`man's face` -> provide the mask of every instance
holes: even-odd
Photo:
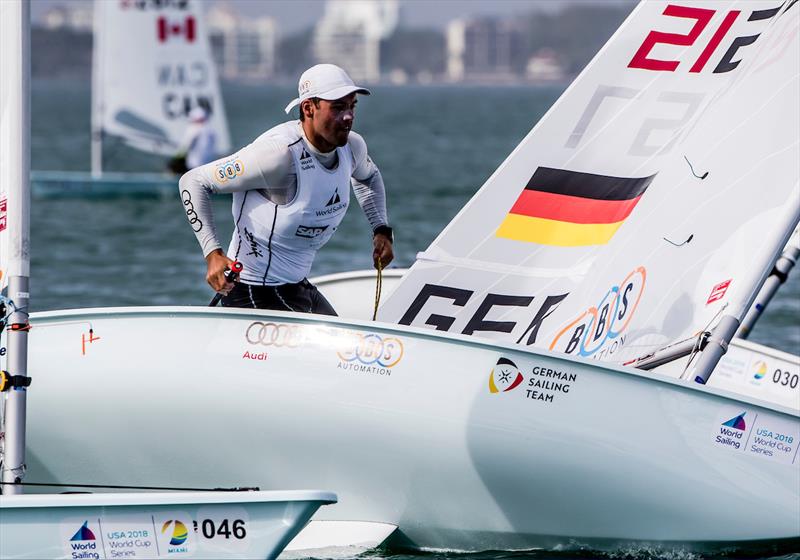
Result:
[[[355,92],[339,99],[330,101],[319,100],[319,107],[313,106],[313,116],[311,122],[315,137],[323,140],[333,148],[344,146],[348,140],[349,133],[353,125],[357,94]],[[318,149],[325,149],[325,146],[317,146]]]

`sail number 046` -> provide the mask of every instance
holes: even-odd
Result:
[[[798,387],[798,385],[800,382],[800,375],[796,374],[792,374],[788,371],[785,371],[780,369],[776,369],[773,374],[773,382],[784,386],[788,386],[793,389]]]
[[[245,525],[245,521],[240,519],[231,520],[225,519],[221,520],[218,525],[213,519],[205,519],[199,522],[194,520],[194,528],[195,532],[199,532],[207,539],[213,539],[219,536],[229,540],[232,537],[239,540],[244,539],[247,535]]]

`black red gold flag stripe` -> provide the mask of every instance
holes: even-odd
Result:
[[[602,245],[608,243],[639,201],[655,176],[636,178],[616,177],[541,167],[536,170],[496,232],[497,237],[547,245],[568,246]]]

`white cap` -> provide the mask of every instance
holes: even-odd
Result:
[[[303,101],[310,98],[318,98],[326,100],[337,100],[354,92],[369,95],[370,91],[365,88],[356,85],[343,69],[333,64],[318,64],[305,71],[300,77],[298,87],[298,97],[287,105],[284,112],[289,113],[292,108],[298,105]]]
[[[197,106],[191,110],[188,115],[189,122],[202,122],[206,120],[208,116],[208,112],[203,106]]]

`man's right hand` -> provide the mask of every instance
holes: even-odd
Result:
[[[234,261],[226,256],[221,249],[217,249],[206,255],[207,267],[207,273],[206,280],[215,292],[225,295],[234,287],[233,283],[226,281],[225,274],[229,269]]]

